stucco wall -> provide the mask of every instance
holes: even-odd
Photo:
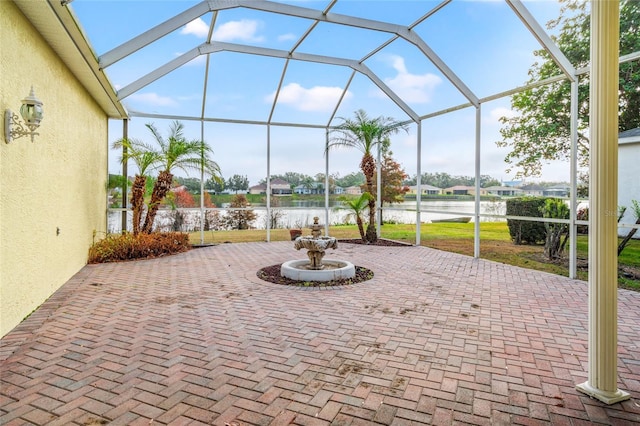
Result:
[[[85,265],[94,231],[103,236],[106,230],[107,116],[12,2],[0,1],[0,111],[10,108],[17,113],[32,84],[36,95],[44,104],[44,117],[34,142],[25,136],[8,144],[4,142],[4,124],[0,141],[0,337],[7,333]]]
[[[620,222],[630,224],[635,223],[636,219],[634,213],[631,200],[636,200],[640,203],[640,140],[629,142],[621,139],[619,145],[619,177],[618,184],[619,188],[618,195],[618,206],[627,206],[627,210]],[[618,232],[620,236],[626,236],[631,228],[619,228]],[[640,238],[640,232],[636,232],[634,238]]]

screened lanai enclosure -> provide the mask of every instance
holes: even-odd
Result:
[[[388,116],[406,122],[410,132],[391,137],[391,151],[410,176],[445,170],[475,176],[475,202],[472,216],[475,224],[474,256],[480,257],[480,229],[483,218],[507,219],[506,215],[481,212],[481,176],[488,175],[509,181],[503,160],[506,152],[495,147],[501,118],[510,114],[510,96],[529,87],[567,82],[571,85],[571,99],[565,106],[572,125],[570,161],[550,165],[542,172],[569,183],[569,205],[577,206],[577,174],[578,81],[588,76],[591,82],[591,209],[615,210],[617,159],[611,139],[617,140],[617,88],[610,86],[612,69],[621,61],[638,60],[638,52],[618,52],[617,2],[592,2],[591,68],[578,69],[556,45],[544,24],[558,17],[560,5],[554,2],[516,1],[334,1],[276,2],[258,0],[167,2],[158,8],[154,2],[94,2],[78,0],[61,2],[75,13],[98,58],[95,72],[115,87],[113,102],[124,104],[126,111],[111,124],[111,138],[148,138],[144,124],[152,122],[161,130],[175,120],[182,122],[189,137],[206,141],[225,175],[248,175],[253,184],[266,177],[266,214],[273,208],[270,176],[292,171],[324,175],[329,188],[329,174],[356,172],[361,153],[345,150],[327,150],[332,128],[361,108],[371,116]],[[598,248],[590,253],[590,263],[609,277],[590,277],[593,317],[590,356],[593,371],[581,390],[611,403],[629,396],[615,385],[615,342],[597,338],[602,334],[615,339],[615,283],[605,283],[612,275],[611,259]],[[576,225],[591,225],[590,247],[605,247],[617,236],[615,222],[593,212],[591,222],[577,221],[575,207],[566,223],[570,224],[570,277],[576,277]],[[527,84],[529,71],[538,49],[545,49],[557,66],[556,77]],[[418,178],[415,204],[409,208],[415,215],[415,243],[420,245],[421,225],[429,213],[421,201],[421,182]],[[137,171],[118,165],[115,152],[109,166],[127,176]],[[328,192],[325,196],[324,224],[331,224]],[[603,307],[613,308],[603,316],[596,313]],[[121,211],[126,210],[126,190]]]
[[[420,244],[421,226],[432,214],[471,215],[475,224],[474,256],[480,256],[480,221],[506,219],[503,205],[481,205],[481,177],[488,176],[509,180],[503,159],[509,150],[496,148],[500,118],[510,115],[510,95],[535,86],[569,81],[576,92],[579,79],[586,77],[588,69],[576,69],[554,43],[544,24],[560,14],[560,3],[550,2],[366,2],[347,1],[315,2],[261,2],[257,1],[193,2],[170,2],[158,12],[147,2],[99,3],[76,1],[72,6],[84,28],[97,53],[100,68],[117,88],[117,99],[127,107],[127,123],[111,123],[111,137],[150,138],[143,124],[152,123],[161,129],[175,119],[184,124],[189,137],[206,141],[225,176],[246,175],[253,184],[266,178],[266,205],[262,208],[266,217],[272,217],[271,176],[292,171],[323,175],[328,189],[330,176],[357,171],[360,153],[354,150],[326,150],[332,127],[362,108],[371,116],[387,116],[407,123],[410,132],[392,136],[391,151],[409,176],[452,170],[475,178],[473,211],[442,210],[421,204],[421,180],[417,178],[414,205],[376,207],[392,216],[397,209],[414,216],[416,244]],[[574,129],[569,161],[552,163],[543,172],[543,178],[570,183],[570,205],[577,206],[577,92],[565,106]],[[533,51],[545,49],[557,65],[557,76],[525,85],[528,70],[536,58]],[[571,229],[569,275],[576,278],[576,228],[587,223],[577,220],[575,207],[568,223]],[[133,165],[118,166],[118,152],[112,152],[110,172],[128,175],[136,172]],[[326,227],[335,222],[327,190],[323,218]],[[127,228],[127,192],[123,190],[120,230]],[[621,52],[621,61],[636,61],[639,52]],[[119,21],[119,30],[105,38],[103,29]],[[205,206],[201,204],[199,221],[203,238]],[[265,219],[266,239],[270,240],[271,221]]]

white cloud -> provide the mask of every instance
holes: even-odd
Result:
[[[213,37],[214,40],[223,41],[235,41],[233,40],[256,42],[263,42],[265,37],[256,35],[257,31],[264,25],[260,21],[244,19],[237,21],[230,21],[221,25],[214,30]]]
[[[407,69],[403,58],[399,56],[394,55],[389,58],[392,66],[397,71],[397,75],[393,78],[389,78],[385,79],[385,83],[399,96],[406,102],[423,103],[429,102],[436,87],[442,83],[442,79],[434,74],[428,73],[419,75],[410,73]]]
[[[295,34],[291,33],[287,33],[278,36],[277,39],[279,42],[286,41],[296,40],[297,38],[297,36]]]
[[[161,96],[156,93],[151,92],[147,93],[139,93],[133,94],[126,99],[131,101],[135,101],[149,105],[156,106],[173,106],[177,105],[174,99],[165,96]]]
[[[194,93],[194,94],[178,96],[177,100],[181,102],[201,102],[202,100],[202,93]]]
[[[343,89],[339,87],[335,87],[317,86],[307,89],[296,83],[291,83],[281,88],[278,100],[281,103],[289,105],[301,111],[328,111],[335,107],[342,94]],[[275,92],[265,97],[265,102],[272,102],[275,96]],[[345,96],[345,99],[351,98],[352,94],[348,91]]]
[[[186,34],[184,35],[192,34],[198,37],[204,38],[208,36],[209,26],[200,18],[198,18],[185,25],[185,27],[181,30],[181,34]]]
[[[510,109],[503,107],[498,107],[491,110],[489,115],[491,119],[493,122],[498,123],[500,118],[503,117],[511,118],[516,116],[517,114],[516,112]]]
[[[230,21],[216,27],[211,38],[218,41],[243,41],[260,42],[264,41],[264,37],[256,34],[263,25],[260,21],[244,19],[237,21]],[[180,32],[185,35],[191,34],[201,38],[207,38],[209,31],[209,25],[200,18],[198,18],[188,23]]]

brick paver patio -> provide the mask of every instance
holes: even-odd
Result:
[[[213,424],[217,425],[500,424],[640,424],[640,293],[619,290],[619,387],[631,393],[632,399],[609,407],[574,390],[587,376],[587,283],[421,247],[374,247],[344,244],[326,257],[346,259],[375,271],[375,278],[365,283],[330,289],[286,287],[262,281],[255,276],[258,268],[306,256],[287,242],[218,245],[162,259],[86,266],[29,318],[1,340],[0,424],[85,425]]]

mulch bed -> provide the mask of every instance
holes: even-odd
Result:
[[[277,264],[262,268],[257,273],[257,277],[265,281],[277,284],[300,287],[322,287],[343,286],[362,282],[372,279],[374,274],[371,270],[359,266],[355,266],[355,275],[353,278],[327,281],[304,281],[294,280],[280,275],[281,264]]]
[[[295,280],[281,276],[280,273],[281,264],[277,264],[262,268],[257,272],[257,276],[261,279],[268,282],[284,285],[302,287],[322,287],[341,286],[359,283],[372,279],[374,274],[371,270],[359,266],[355,266],[356,272],[354,278],[326,281],[303,281]],[[338,239],[339,243],[371,245],[388,247],[411,246],[410,244],[379,238],[376,242],[371,244],[364,242],[360,239]]]
[[[379,237],[375,243],[369,243],[365,242],[360,239],[339,239],[338,242],[341,243],[346,243],[368,245],[380,246],[395,247],[402,247],[413,246],[413,244],[407,243],[391,240],[380,238]]]

